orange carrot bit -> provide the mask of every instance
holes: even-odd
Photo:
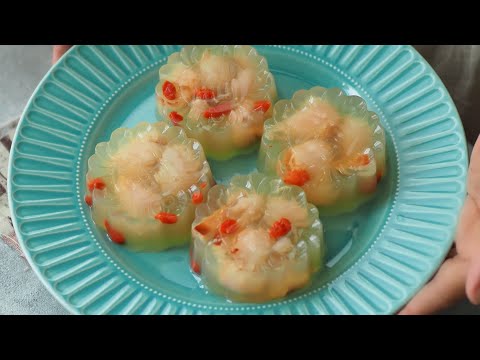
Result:
[[[215,98],[216,94],[215,91],[207,88],[203,88],[196,91],[196,97],[203,100],[210,100],[214,98]]]
[[[370,162],[370,157],[366,154],[360,154],[355,160],[355,165],[360,166],[365,166],[369,164]]]
[[[298,169],[296,170],[292,170],[290,171],[284,176],[283,181],[287,184],[291,185],[302,186],[307,182],[310,180],[310,176],[308,172],[306,170]]]
[[[381,181],[383,177],[383,176],[382,172],[378,171],[376,175],[377,184],[379,184]]]
[[[224,235],[228,235],[233,233],[238,230],[238,225],[236,220],[232,219],[226,219],[220,226],[220,233]]]
[[[258,101],[254,103],[254,107],[253,110],[258,112],[262,112],[266,113],[270,108],[271,107],[271,103],[268,101]]]
[[[204,198],[202,193],[201,192],[197,192],[192,195],[192,200],[193,204],[197,204],[195,205],[202,203]]]
[[[207,184],[206,182],[203,182],[199,184],[199,187],[202,189],[206,188]]]
[[[204,236],[208,234],[210,232],[211,228],[207,225],[205,223],[200,223],[194,228],[197,232]]]
[[[233,248],[231,251],[232,254],[235,254],[239,252],[239,249],[237,248]]]
[[[224,115],[228,115],[233,109],[231,104],[229,103],[223,103],[213,107],[212,107],[208,109],[204,112],[204,117],[208,119],[215,118],[219,118]]]
[[[193,272],[194,272],[200,275],[201,271],[199,264],[195,262],[194,258],[193,257],[193,251],[191,247],[190,249],[190,266]]]
[[[178,218],[176,214],[167,213],[165,212],[161,212],[155,216],[155,219],[165,224],[174,224],[177,222]]]
[[[289,220],[285,218],[281,218],[281,219],[275,222],[271,227],[269,231],[270,236],[274,239],[277,239],[287,234],[291,231],[292,226],[290,221]]]
[[[171,121],[174,125],[178,125],[179,123],[183,121],[183,116],[176,112],[171,112],[169,115],[169,117]]]
[[[87,185],[89,190],[92,191],[95,189],[103,190],[106,186],[106,185],[102,179],[100,178],[96,178],[91,180],[90,180]]]
[[[175,100],[176,98],[176,92],[177,94],[176,88],[174,84],[168,81],[165,81],[162,87],[162,91],[165,98],[169,100]]]
[[[104,223],[106,230],[109,236],[112,241],[113,242],[117,244],[124,244],[125,242],[125,238],[122,233],[121,233],[113,228],[111,226],[107,220],[105,220]]]
[[[93,205],[93,199],[91,195],[86,195],[85,198],[85,203],[90,207],[94,206]]]

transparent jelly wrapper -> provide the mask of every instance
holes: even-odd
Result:
[[[257,148],[263,132],[264,121],[271,117],[273,105],[277,99],[276,85],[265,58],[259,55],[253,47],[244,45],[205,45],[203,46],[187,46],[181,51],[171,55],[166,65],[162,66],[159,73],[160,81],[156,89],[158,112],[160,118],[183,128],[189,137],[196,138],[202,145],[208,158],[219,160],[225,160],[235,156],[253,151]]]
[[[90,206],[93,219],[97,226],[105,230],[113,242],[136,251],[159,251],[189,243],[191,239],[191,227],[197,206],[203,202],[208,191],[214,183],[210,168],[200,144],[196,141],[187,137],[183,130],[165,123],[148,124],[141,123],[132,129],[121,128],[113,132],[110,141],[98,144],[93,155],[88,162],[86,203]]]
[[[272,118],[266,121],[258,161],[258,169],[268,174],[280,177],[285,183],[302,187],[306,194],[309,202],[317,206],[321,215],[335,215],[353,210],[371,198],[375,192],[378,184],[386,173],[386,144],[384,131],[376,114],[368,110],[365,101],[357,96],[348,96],[338,89],[327,89],[320,87],[315,87],[310,90],[303,90],[296,92],[291,100],[282,100],[275,105]]]
[[[325,251],[323,228],[316,207],[307,202],[305,194],[300,188],[286,185],[280,179],[257,173],[246,176],[237,176],[233,178],[229,187],[221,185],[214,186],[209,192],[207,202],[196,209],[196,217],[192,227],[191,265],[193,271],[199,274],[209,290],[234,301],[243,302],[263,302],[284,297],[291,291],[304,287],[310,282],[312,275],[323,267]]]

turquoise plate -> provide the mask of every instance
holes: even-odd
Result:
[[[109,242],[104,233],[95,228],[84,200],[87,161],[97,143],[108,139],[114,129],[144,121],[155,122],[155,88],[159,68],[171,53],[179,50],[181,46],[75,46],[46,76],[27,105],[15,137],[9,171],[9,198],[15,228],[24,251],[33,268],[48,289],[71,313],[82,314],[391,314],[399,310],[429,279],[443,260],[452,243],[459,213],[464,199],[467,168],[466,141],[456,108],[445,88],[434,72],[414,49],[408,46],[257,46],[258,51],[266,57],[276,78],[280,97],[289,98],[297,90],[315,86],[340,87],[347,93],[361,96],[381,118],[387,132],[389,172],[375,199],[354,213],[336,218],[324,218],[328,248],[328,263],[325,271],[317,275],[309,287],[293,293],[283,300],[264,304],[235,304],[206,292],[189,272],[187,248],[156,254],[134,254]],[[217,181],[225,184],[233,174],[254,171],[255,156],[245,156],[226,163],[212,162],[212,168]]]

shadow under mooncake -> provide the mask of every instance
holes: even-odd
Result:
[[[307,203],[306,196],[300,188],[286,185],[279,179],[255,173],[250,175],[233,177],[230,186],[217,185],[210,190],[207,202],[197,208],[195,221],[192,226],[191,266],[193,271],[200,274],[208,289],[213,292],[239,302],[262,302],[284,297],[291,291],[304,287],[310,282],[312,275],[323,267],[325,254],[323,227],[319,219],[316,207]]]
[[[191,238],[191,225],[193,221],[196,206],[202,202],[214,181],[201,146],[197,141],[187,138],[183,130],[165,123],[148,124],[144,122],[131,129],[122,128],[114,131],[109,142],[100,143],[96,146],[95,153],[88,161],[87,186],[88,193],[85,198],[87,204],[91,206],[92,217],[97,226],[105,230],[113,242],[136,251],[159,251],[188,244]]]
[[[260,171],[280,177],[285,183],[302,187],[307,195],[308,201],[318,207],[321,215],[334,215],[352,211],[371,198],[376,191],[377,185],[386,174],[386,144],[384,131],[376,114],[368,110],[365,101],[357,96],[348,96],[338,89],[329,89],[315,87],[310,90],[303,90],[296,92],[291,100],[282,100],[275,105],[272,118],[266,121],[259,156],[258,167]]]
[[[156,89],[158,113],[161,118],[183,128],[189,137],[196,138],[202,145],[208,158],[223,160],[239,155],[249,153],[257,149],[263,132],[263,122],[271,116],[273,105],[277,98],[276,85],[265,58],[259,55],[253,47],[244,45],[215,45],[213,46],[187,46],[179,52],[172,54],[168,59],[168,63],[160,68],[160,81]]]

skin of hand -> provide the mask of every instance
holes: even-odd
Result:
[[[52,65],[53,65],[73,46],[71,45],[54,45],[53,48],[52,61]]]
[[[452,305],[466,296],[475,305],[480,305],[480,136],[474,147],[471,158],[467,186],[468,194],[459,221],[454,248],[450,252],[447,258],[431,281],[400,311],[398,315],[426,315],[436,313]]]

